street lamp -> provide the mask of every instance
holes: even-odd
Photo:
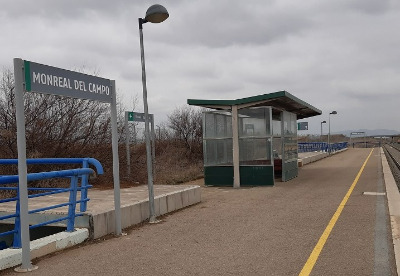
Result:
[[[328,147],[329,155],[331,151],[330,140],[330,115],[335,115],[338,113],[335,111],[333,111],[329,113],[329,120],[328,127],[329,125],[328,140]]]
[[[142,76],[143,94],[143,98],[145,118],[145,130],[147,165],[148,181],[149,203],[149,207],[150,215],[149,222],[153,223],[157,222],[154,205],[153,173],[152,168],[152,159],[150,138],[148,109],[147,96],[146,76],[145,69],[144,47],[143,44],[143,24],[148,22],[155,23],[161,23],[169,17],[169,13],[164,6],[156,4],[149,7],[144,18],[138,18],[139,26],[141,53]]]
[[[321,131],[320,140],[322,143],[322,137],[323,133],[322,124],[326,123],[325,119],[324,121],[321,122]]]

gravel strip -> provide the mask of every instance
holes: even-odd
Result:
[[[400,170],[396,165],[393,160],[392,157],[398,162],[400,163],[400,145],[398,144],[392,144],[390,145],[385,145],[384,148],[385,153],[390,167],[394,178],[399,189],[400,192]],[[389,152],[391,155],[391,156],[387,153]]]

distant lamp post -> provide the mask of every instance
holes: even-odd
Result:
[[[329,120],[328,127],[329,125],[328,139],[328,149],[329,153],[331,152],[330,139],[330,131],[331,133],[330,124],[330,115],[336,115],[337,113],[337,111],[333,111],[329,113]]]
[[[154,205],[153,173],[152,166],[152,158],[150,138],[148,109],[147,96],[146,76],[145,67],[144,49],[143,42],[143,24],[148,22],[155,23],[161,23],[169,17],[169,13],[164,6],[156,4],[149,7],[144,18],[138,18],[139,26],[141,53],[142,76],[143,94],[143,98],[145,118],[145,131],[146,147],[147,165],[148,181],[149,203],[149,207],[150,215],[149,222],[153,223],[157,222]]]
[[[325,119],[324,121],[321,122],[321,131],[320,140],[322,143],[322,139],[323,131],[322,124],[326,123]]]

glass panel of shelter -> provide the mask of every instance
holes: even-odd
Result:
[[[241,166],[268,165],[272,165],[271,125],[270,123],[271,113],[271,107],[251,107],[238,110],[239,134],[239,160]]]
[[[275,176],[281,176],[283,181],[287,181],[298,175],[297,155],[298,157],[297,148],[297,118],[296,114],[274,108],[272,108],[272,120],[273,148],[274,170]]]
[[[298,171],[297,164],[297,119],[295,114],[277,109],[272,107],[252,107],[240,109],[238,113],[239,131],[239,157],[241,166],[270,165],[274,164],[274,172],[276,176],[282,175],[282,180],[286,181],[296,176]],[[204,166],[228,166],[233,164],[232,126],[231,111],[206,111],[203,116],[203,134]]]
[[[282,181],[287,181],[295,177],[297,177],[298,173],[298,155],[297,134],[297,130],[296,126],[297,118],[296,114],[284,111],[282,113],[282,127],[283,131],[282,138],[283,139],[282,148],[283,155],[282,156]]]
[[[233,156],[232,149],[232,120],[230,112],[212,111],[208,112],[203,112],[203,142],[204,162],[204,166],[232,165],[232,160]]]

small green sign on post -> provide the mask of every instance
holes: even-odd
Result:
[[[144,113],[132,112],[127,112],[127,115],[128,121],[145,122],[145,115]],[[148,116],[149,122],[152,122],[153,114],[149,114]]]
[[[128,112],[128,121],[134,121],[134,112]]]
[[[129,122],[145,122],[145,113],[144,113],[125,111],[125,128],[126,132],[125,133],[126,137],[127,167],[127,174],[130,175],[130,148],[129,143],[130,145],[129,136],[130,138],[129,131],[129,125],[128,127]],[[148,120],[151,126],[151,130],[152,150],[153,160],[155,160],[155,145],[154,118],[154,114],[148,114]]]
[[[297,124],[298,128],[296,129],[301,130],[308,130],[308,122],[300,122],[298,123]]]

